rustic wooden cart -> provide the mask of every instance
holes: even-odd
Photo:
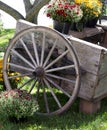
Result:
[[[20,89],[26,89],[30,93],[36,95],[35,98],[38,102],[40,108],[38,113],[46,115],[53,115],[60,114],[67,110],[73,103],[77,96],[80,97],[80,111],[89,113],[96,112],[100,107],[100,100],[107,96],[107,68],[106,70],[107,62],[107,49],[98,45],[93,44],[93,43],[82,40],[69,35],[63,35],[52,29],[46,27],[38,26],[22,20],[17,21],[16,33],[13,39],[11,40],[4,56],[3,74],[6,87],[8,90],[12,89],[12,85],[10,79],[21,78],[21,82],[19,82],[17,87]],[[10,76],[9,73],[11,71],[17,72],[12,76]]]

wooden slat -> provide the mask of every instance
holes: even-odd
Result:
[[[16,33],[17,33],[25,29],[33,26],[37,26],[37,25],[24,20],[18,20],[16,26]]]
[[[95,95],[94,98],[97,98],[106,94],[107,92],[107,54],[105,54],[105,55],[101,57],[101,62],[99,72],[99,73],[98,79],[99,78],[98,80],[97,87],[95,91]]]
[[[84,41],[77,38],[71,37],[70,36],[71,43],[76,51],[78,56],[78,58],[80,62],[80,64],[82,67],[83,68],[88,72],[92,73],[93,74],[98,75],[99,68],[101,55],[103,55],[101,56],[105,55],[106,52],[107,54],[107,49],[106,49],[103,47],[93,44],[89,42]],[[68,58],[70,58],[69,55]]]
[[[95,89],[96,82],[98,78],[99,77],[90,73],[86,73],[88,74],[82,76],[81,79],[81,84],[78,96],[86,100],[92,100],[94,96],[94,92],[96,88]],[[73,87],[74,84],[72,84],[68,82],[63,81],[62,84],[62,88],[67,91],[67,92],[72,93]],[[70,78],[73,79],[73,78],[74,77],[70,76],[71,77],[67,76],[70,80]]]
[[[72,31],[72,29],[69,33],[69,35],[71,35],[78,38],[82,38],[82,39],[86,37],[88,37],[99,34],[104,33],[104,29],[103,31],[102,27],[98,27],[94,28],[84,28],[83,31],[80,32],[76,31]]]

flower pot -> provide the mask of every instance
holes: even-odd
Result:
[[[55,21],[54,19],[53,24],[53,28],[58,31],[64,34],[68,34],[70,29],[71,23],[63,22]]]
[[[94,28],[96,26],[98,19],[99,18],[94,18],[92,19],[87,21],[86,26],[92,28]]]
[[[80,22],[76,22],[78,23],[73,23],[71,24],[71,28],[70,29],[74,31],[78,31],[78,32],[82,31],[84,27],[84,23]]]

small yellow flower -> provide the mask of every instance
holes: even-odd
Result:
[[[82,9],[84,13],[83,12],[83,16],[86,20],[86,18],[89,19],[97,17],[101,14],[102,10],[102,6],[103,6],[102,2],[99,0],[75,0],[75,3],[79,4]]]
[[[75,0],[76,3],[79,4],[81,3],[81,0]]]
[[[0,59],[0,81],[3,81],[3,76],[2,71],[3,63],[3,59]]]

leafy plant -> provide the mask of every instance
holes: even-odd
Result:
[[[5,52],[6,49],[9,44],[9,40],[14,36],[15,30],[16,29],[4,29],[1,31],[0,38],[0,52]]]
[[[14,89],[16,90],[12,90],[1,92],[0,99],[0,115],[2,115],[6,117],[14,117],[18,120],[22,118],[25,118],[33,115],[35,111],[36,112],[38,109],[38,105],[37,103],[28,92],[24,90]]]

